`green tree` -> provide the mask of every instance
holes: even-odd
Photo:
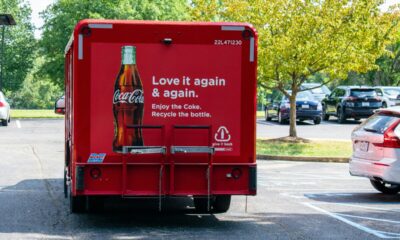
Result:
[[[290,127],[289,136],[297,138],[296,125],[296,96],[300,89],[300,85],[316,73],[326,73],[330,79],[345,79],[349,71],[360,72],[365,72],[376,67],[375,60],[386,51],[385,46],[394,41],[394,33],[398,23],[398,14],[393,11],[382,14],[378,7],[384,2],[380,0],[240,0],[192,0],[192,14],[195,20],[212,19],[214,15],[220,15],[225,20],[251,23],[259,30],[259,83],[267,87],[277,88],[290,99]],[[211,9],[204,11],[211,2],[215,2]],[[288,87],[292,93],[287,92]]]
[[[20,88],[21,85],[31,68],[33,63],[35,45],[36,40],[34,38],[34,27],[31,22],[31,9],[25,0],[0,0],[0,13],[7,13],[12,14],[16,22],[16,26],[8,26],[4,27],[5,34],[4,43],[5,41],[4,50],[4,56],[0,51],[0,56],[5,60],[3,68],[3,78],[0,86],[3,91],[14,91]],[[1,33],[0,35],[0,42],[1,40]]]
[[[105,19],[125,19],[148,20],[184,20],[189,18],[187,11],[186,0],[121,0],[117,1],[101,0],[94,1],[88,0],[57,0],[54,4],[50,5],[41,15],[45,22],[43,28],[43,34],[41,42],[40,40],[41,53],[44,57],[45,61],[39,72],[40,76],[49,78],[57,85],[62,86],[64,82],[64,49],[75,26],[78,21],[86,18]]]

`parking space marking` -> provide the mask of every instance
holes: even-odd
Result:
[[[383,219],[368,217],[353,215],[338,213],[336,213],[337,215],[346,217],[362,219],[375,221],[384,222],[392,223],[396,224],[400,224],[400,221],[389,220],[387,219]]]
[[[21,128],[21,124],[19,120],[16,120],[16,124],[17,128]]]
[[[400,235],[397,233],[385,232],[372,229],[349,220],[343,217],[338,214],[330,212],[326,210],[313,205],[313,204],[306,202],[304,202],[300,203],[316,211],[320,212],[345,223],[358,229],[365,232],[376,236],[377,237],[385,239],[393,238],[400,239]]]
[[[346,203],[331,203],[333,204],[352,207],[359,208],[361,208],[373,210],[386,211],[390,212],[394,212],[399,213],[400,211],[400,209],[388,209],[376,207],[366,206],[359,205]],[[373,203],[369,202],[366,204],[388,204],[388,203],[381,202],[377,202]],[[323,203],[313,203],[316,204],[325,204]],[[389,203],[389,204],[393,204],[394,203]]]

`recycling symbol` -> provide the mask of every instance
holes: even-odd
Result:
[[[220,126],[215,134],[215,137],[214,137],[217,142],[226,142],[230,141],[231,137],[231,136],[228,130],[225,126]]]

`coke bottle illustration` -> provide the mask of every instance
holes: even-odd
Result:
[[[134,128],[131,126],[142,126],[144,106],[144,99],[142,81],[141,81],[136,63],[136,47],[132,46],[122,46],[122,62],[121,67],[115,82],[113,99],[114,129],[113,152],[122,152],[122,146],[143,146],[142,128]]]

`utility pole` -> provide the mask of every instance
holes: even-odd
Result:
[[[0,61],[1,59],[0,74],[0,91],[1,91],[3,86],[3,82],[4,78],[3,79],[4,68],[5,60],[6,62],[5,55],[5,30],[6,26],[9,26],[16,25],[15,21],[12,15],[10,14],[0,14],[0,26],[2,26],[1,41],[1,56]]]

